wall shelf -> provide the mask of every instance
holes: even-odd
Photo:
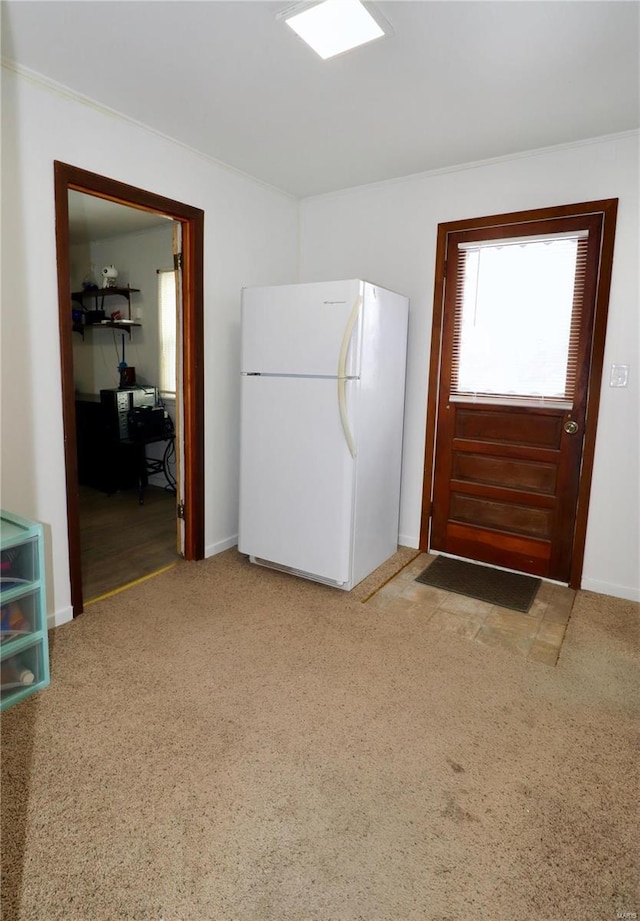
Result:
[[[78,301],[84,306],[84,299],[98,299],[117,295],[122,296],[130,300],[130,293],[139,293],[140,289],[129,287],[117,287],[114,286],[105,288],[89,288],[76,292],[72,292],[71,296],[72,300]]]
[[[141,327],[140,323],[131,321],[131,293],[140,293],[140,289],[129,287],[113,287],[103,288],[90,288],[71,293],[71,300],[81,306],[86,315],[91,313],[87,308],[85,301],[95,301],[95,314],[99,311],[104,312],[104,304],[105,298],[117,296],[125,298],[127,302],[127,321],[123,322],[115,320],[101,319],[95,322],[73,322],[73,332],[79,332],[84,338],[84,334],[87,329],[101,328],[116,329],[127,332],[131,338],[131,329],[135,327]]]
[[[136,322],[124,323],[117,321],[102,321],[97,323],[73,324],[73,331],[81,333],[84,338],[84,333],[89,330],[100,329],[116,329],[128,332],[130,337],[132,328],[141,328],[141,324]]]

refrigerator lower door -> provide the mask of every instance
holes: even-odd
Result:
[[[354,462],[345,439],[338,402],[338,387],[335,379],[252,376],[243,375],[241,389],[241,433],[239,550],[259,562],[347,589],[351,588],[353,499],[354,495]],[[350,380],[347,384],[347,409],[352,412],[358,383]]]

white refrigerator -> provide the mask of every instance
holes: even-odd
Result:
[[[242,289],[239,550],[254,562],[349,591],[397,550],[402,449],[408,309],[408,298],[362,280],[352,280]]]

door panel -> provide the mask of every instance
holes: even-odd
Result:
[[[452,476],[454,480],[465,482],[469,485],[473,484],[503,486],[509,489],[522,489],[534,493],[553,494],[557,478],[557,472],[553,463],[536,462],[475,453],[466,453],[458,451],[454,455],[452,462]]]
[[[554,547],[562,547],[566,498],[559,495],[559,484],[576,477],[563,471],[574,451],[562,452],[563,439],[576,438],[564,432],[563,423],[569,412],[528,407],[490,407],[450,402],[445,404],[439,434],[433,508],[432,548],[505,566],[558,579],[552,570],[556,563]]]
[[[505,215],[498,219],[479,219],[478,224],[441,225],[439,248],[443,274],[436,278],[436,298],[442,297],[441,306],[435,303],[431,384],[437,387],[435,410],[428,410],[428,422],[435,417],[435,439],[427,435],[425,478],[432,498],[426,513],[432,527],[424,526],[420,546],[569,583],[577,568],[573,560],[585,438],[592,454],[596,419],[588,416],[589,405],[598,407],[591,381],[600,382],[604,343],[603,314],[605,318],[611,265],[601,265],[603,249],[611,258],[616,202],[605,202],[606,208],[576,206],[578,213],[568,214],[568,208],[527,213],[534,219],[524,220],[521,215]],[[501,248],[526,249],[530,240],[537,252],[550,241],[555,254],[569,237],[577,240],[569,258],[575,260],[574,282],[568,286],[566,261],[563,268],[563,293],[556,304],[553,279],[546,288],[537,277],[511,275],[503,297],[493,276],[485,283],[478,253],[485,246],[491,273],[502,259],[492,251]],[[540,320],[562,307],[564,322]],[[594,344],[598,302],[601,310],[597,338]],[[610,210],[607,237],[603,247],[605,217]],[[427,463],[432,450],[432,480]],[[552,308],[540,299],[548,295]],[[520,350],[527,361],[520,367]],[[543,293],[531,297],[531,288]],[[588,491],[590,468],[584,484]],[[581,534],[580,553],[585,545]]]
[[[562,423],[562,417],[555,414],[551,416],[524,412],[520,410],[502,411],[460,406],[455,415],[454,437],[462,439],[476,439],[488,442],[499,442],[524,446],[532,446],[545,448],[552,447],[557,449],[559,445],[559,436]]]
[[[452,522],[448,529],[448,552],[454,555],[534,575],[548,576],[551,549],[549,541],[537,540],[530,538],[522,538],[515,534],[507,535],[499,535],[489,530]]]
[[[548,510],[522,505],[517,502],[508,502],[487,498],[476,498],[452,491],[450,513],[452,519],[510,533],[515,533],[547,539],[551,539],[551,516]]]

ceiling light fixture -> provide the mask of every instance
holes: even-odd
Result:
[[[323,59],[327,59],[382,37],[391,31],[386,22],[377,14],[375,19],[360,0],[321,0],[321,2],[295,4],[278,14],[277,18],[282,19]]]

